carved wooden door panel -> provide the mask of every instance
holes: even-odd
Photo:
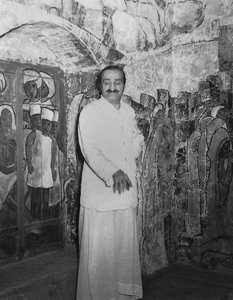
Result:
[[[45,251],[56,249],[61,246],[61,205],[63,198],[63,192],[64,140],[62,133],[59,129],[64,126],[60,113],[61,108],[62,72],[56,69],[39,66],[25,65],[11,62],[0,62],[0,264],[20,259],[24,256],[32,256]]]

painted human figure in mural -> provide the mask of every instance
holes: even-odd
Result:
[[[228,186],[226,189],[229,190],[229,174],[231,173],[231,165],[229,157],[229,153],[226,158],[226,151],[222,150],[221,145],[225,143],[229,138],[229,134],[227,128],[227,122],[229,114],[223,105],[212,106],[212,102],[210,98],[211,103],[208,114],[200,115],[198,120],[194,123],[198,126],[189,139],[189,169],[191,189],[189,193],[189,204],[188,211],[195,221],[199,218],[204,222],[211,211],[215,215],[216,206],[219,206],[221,185],[224,190],[222,182],[226,179]],[[197,233],[200,233],[201,224],[197,224]],[[226,149],[230,149],[229,144]]]
[[[3,72],[0,72],[0,93],[1,93],[7,88],[7,84],[5,76]]]
[[[2,105],[0,108],[1,112],[0,117],[0,151],[1,155],[0,162],[0,168],[1,172],[6,173],[10,173],[16,169],[15,161],[16,147],[16,134],[15,130],[12,129],[12,125],[13,119],[12,108],[8,105]]]
[[[189,119],[191,120],[190,135],[187,141],[188,169],[188,181],[189,185],[187,190],[188,194],[188,205],[187,210],[190,217],[189,224],[195,224],[192,229],[198,234],[200,234],[201,226],[199,219],[200,217],[205,218],[206,214],[206,205],[207,201],[206,196],[206,184],[208,180],[209,166],[208,158],[206,154],[207,152],[209,141],[212,135],[208,126],[214,119],[211,112],[216,103],[215,99],[208,97],[203,98],[201,94],[195,93],[190,97],[189,110]]]
[[[25,99],[23,103],[23,123],[24,141],[24,158],[23,158],[25,163],[24,164],[24,192],[25,196],[24,197],[24,201],[28,208],[30,208],[30,200],[29,202],[30,194],[31,189],[27,186],[26,181],[27,183],[28,170],[26,160],[26,143],[27,137],[32,131],[32,127],[30,117],[30,101],[29,99]]]
[[[39,73],[42,80],[42,83],[38,91],[39,99],[40,103],[42,103],[44,107],[45,105],[48,106],[52,105],[52,103],[51,99],[55,94],[56,91],[55,82],[53,78],[53,77],[46,73],[41,71]]]
[[[32,128],[30,120],[30,101],[29,99],[25,99],[23,102],[23,128],[27,133],[28,131],[26,130],[32,130]],[[26,135],[27,137],[27,134]]]
[[[16,132],[15,115],[13,109],[10,105],[4,104],[0,106],[0,170],[1,174],[0,179],[0,207],[6,197],[8,192],[12,187],[16,179]]]
[[[52,156],[54,160],[54,170],[56,174],[55,179],[53,183],[53,187],[50,190],[49,202],[50,216],[57,217],[58,217],[59,211],[59,204],[61,201],[63,197],[62,196],[63,186],[62,188],[61,175],[60,166],[63,165],[63,154],[60,150],[57,141],[57,137],[59,129],[59,123],[58,125],[59,116],[59,112],[55,109],[52,122],[52,126],[50,132],[50,136],[52,140],[52,145],[53,149],[52,152]]]
[[[143,136],[137,127],[134,110],[121,100],[125,85],[125,74],[121,68],[116,66],[109,66],[101,71],[97,78],[98,86],[102,94],[100,99],[85,106],[80,114],[78,130],[80,146],[85,159],[82,176],[81,195],[81,202],[79,222],[80,252],[77,292],[77,300],[96,299],[120,299],[127,294],[129,298],[136,299],[142,298],[142,288],[139,255],[139,246],[137,240],[136,217],[137,195],[136,176],[136,159],[140,153],[143,142]]]
[[[16,136],[16,130],[15,117],[13,109],[10,105],[6,104],[2,104],[4,105],[0,105],[0,141],[3,142],[7,140],[9,140],[9,138],[15,138]]]
[[[216,204],[216,206],[222,207],[226,202],[228,198],[229,194],[230,186],[232,182],[233,172],[233,143],[231,139],[227,139],[222,143],[219,151],[217,165],[217,171],[218,189],[219,187],[218,196],[219,196],[218,201]]]
[[[52,140],[49,135],[52,124],[53,115],[53,111],[47,108],[41,106],[37,104],[30,104],[30,111],[31,121],[34,127],[32,132],[28,136],[26,142],[26,153],[28,172],[27,184],[31,190],[31,213],[34,219],[44,220],[49,218],[49,190],[53,185],[53,177],[54,173],[52,175],[52,170],[54,171],[54,168],[52,152]]]
[[[201,233],[201,225],[199,220],[200,218],[200,199],[199,180],[198,157],[198,153],[201,135],[201,131],[199,129],[199,124],[198,129],[196,128],[189,138],[187,142],[187,148],[188,174],[188,179],[189,187],[187,191],[188,195],[187,211],[189,215],[189,219],[188,222],[193,225],[193,231],[196,235]]]
[[[40,71],[42,72],[37,72],[36,70],[30,69],[25,69],[23,72],[23,82],[24,82],[23,86],[25,94],[28,98],[29,99],[24,99],[39,104],[44,104],[42,105],[52,106],[52,102],[51,99],[55,94],[56,91],[55,82],[52,76],[51,76],[47,73]]]
[[[42,107],[41,117],[42,123],[42,129],[41,144],[42,152],[41,150],[42,157],[41,162],[42,160],[42,173],[44,178],[42,178],[41,185],[43,197],[42,202],[42,219],[49,219],[49,207],[50,201],[49,196],[50,196],[49,192],[53,187],[55,182],[56,188],[60,188],[60,180],[58,166],[57,152],[56,145],[51,137],[50,132],[52,127],[52,123],[54,118],[54,113],[51,109],[46,107]]]
[[[158,125],[164,121],[165,113],[165,109],[163,104],[161,103],[157,103],[154,108],[151,118],[150,126],[150,130],[149,135],[151,135],[152,130],[158,126]]]
[[[35,151],[32,147],[36,149],[39,148],[38,142],[35,148],[34,144],[37,136],[40,136],[41,132],[41,109],[40,105],[34,104],[30,106],[30,115],[32,127],[33,131],[27,136],[26,143],[26,157],[28,174],[27,177],[27,181],[28,189],[31,190],[31,201],[30,210],[31,214],[34,219],[40,219],[40,213],[37,208],[42,206],[41,205],[41,199],[37,196],[36,183],[34,182],[30,179],[31,175],[34,171],[34,168],[32,164],[33,156]],[[36,151],[37,152],[40,150]]]
[[[147,256],[150,251],[151,247],[155,248],[157,258],[155,263],[158,269],[162,265],[166,265],[167,261],[164,239],[162,237],[164,234],[164,217],[165,213],[164,209],[165,205],[165,199],[171,200],[173,189],[173,183],[170,179],[173,177],[174,169],[172,166],[174,165],[173,152],[174,142],[172,136],[172,127],[170,124],[166,124],[165,111],[164,105],[157,103],[154,109],[152,122],[153,126],[148,140],[147,145],[143,159],[142,172],[141,179],[142,177],[142,183],[143,209],[142,211],[143,215],[143,230],[142,234],[147,242],[142,242],[143,251]],[[148,220],[153,220],[157,223],[154,227],[144,223]],[[146,265],[146,260],[143,261]],[[146,226],[147,230],[144,230]],[[145,266],[146,268],[151,266]]]
[[[42,84],[42,79],[40,75],[36,70],[30,69],[27,69],[23,70],[23,86],[25,94],[30,102],[38,102],[39,100],[39,95],[38,91]]]
[[[232,155],[233,151],[232,146],[232,141],[229,134],[227,127],[227,122],[229,115],[229,111],[223,106],[220,105],[213,108],[211,113],[213,120],[208,124],[207,133],[208,150],[207,155],[210,161],[209,174],[207,186],[207,192],[214,185],[215,194],[214,198],[215,198],[214,204],[216,207],[220,207],[224,205],[228,199],[229,191],[232,181],[233,170],[232,167]],[[208,197],[210,202],[211,198]]]

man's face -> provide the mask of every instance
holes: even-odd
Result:
[[[43,135],[48,136],[50,132],[52,126],[52,122],[48,120],[44,119],[42,119],[42,133]]]
[[[111,103],[119,103],[124,90],[124,88],[123,73],[119,70],[107,70],[102,74],[101,83],[101,89],[102,95],[105,99]]]
[[[42,84],[40,88],[40,96],[41,98],[45,98],[47,97],[49,93],[49,89],[47,85],[44,81],[45,80],[42,80]],[[43,100],[42,102],[44,102]]]
[[[41,130],[41,116],[40,114],[36,114],[31,116],[31,121],[33,125],[36,129]]]
[[[52,123],[51,132],[50,133],[54,136],[56,137],[58,133],[59,127],[58,126],[58,122],[53,121]]]
[[[38,91],[37,86],[35,82],[36,81],[29,81],[25,83],[24,86],[24,90],[27,97],[31,98],[35,98],[37,97],[37,93]]]
[[[3,129],[3,130],[7,131],[7,130],[11,129],[12,125],[12,116],[11,112],[7,109],[6,108],[2,110],[0,121],[1,125]]]

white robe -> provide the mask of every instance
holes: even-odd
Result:
[[[81,204],[79,226],[80,255],[77,288],[77,300],[117,300],[138,299],[142,298],[142,288],[139,253],[139,248],[137,236],[135,208],[137,204],[136,161],[143,144],[143,137],[136,125],[134,110],[127,104],[122,102],[119,111],[103,97],[99,100],[91,103],[84,107],[79,120],[79,142],[85,161],[82,175],[81,196]],[[113,180],[112,175],[119,169],[123,170],[130,177],[133,187],[119,195],[113,192]]]

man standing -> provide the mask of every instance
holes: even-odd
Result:
[[[80,251],[77,293],[77,300],[117,300],[138,299],[142,298],[142,289],[138,242],[137,240],[136,219],[137,193],[136,178],[136,160],[141,150],[144,138],[137,127],[134,110],[127,104],[121,101],[126,81],[124,70],[117,66],[108,66],[100,72],[97,82],[102,95],[100,99],[85,106],[80,114],[78,131],[81,150],[85,159],[82,176],[81,195],[81,203],[79,223],[79,233]]]

